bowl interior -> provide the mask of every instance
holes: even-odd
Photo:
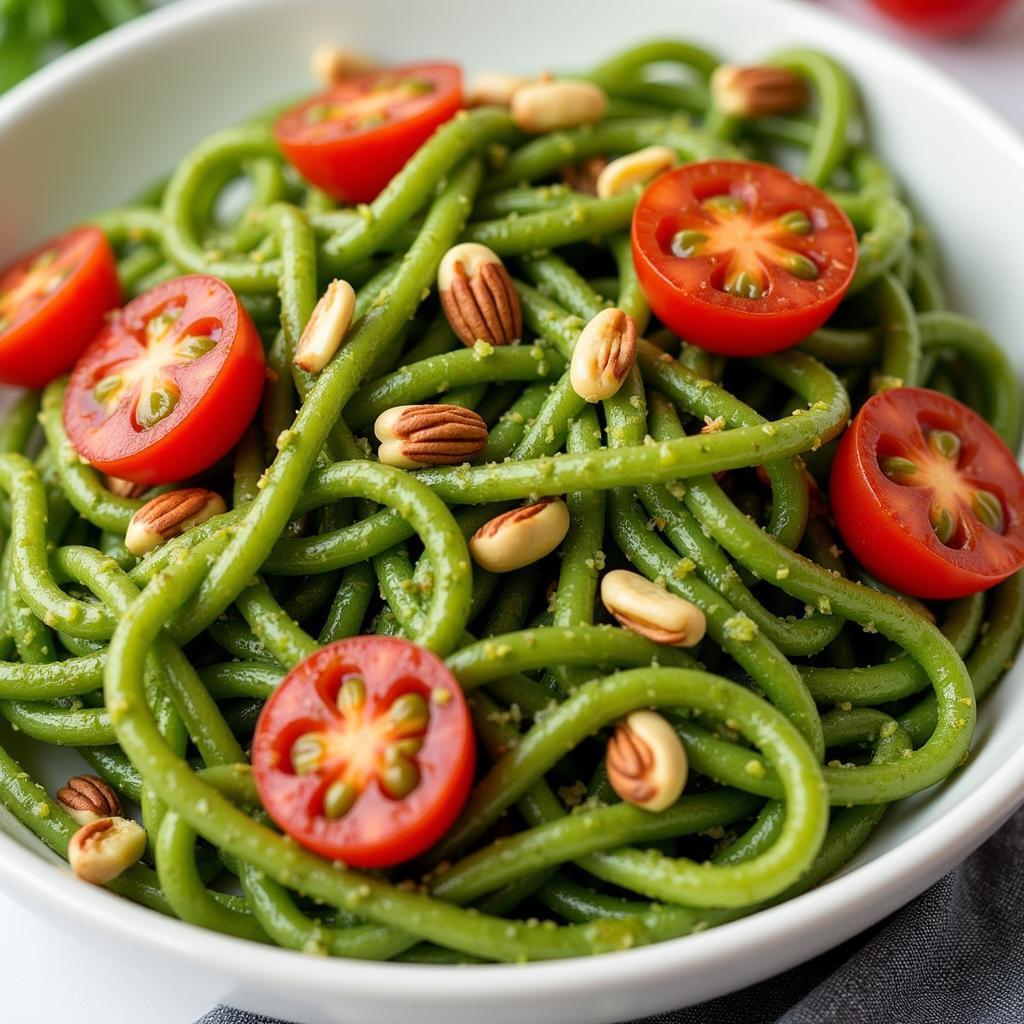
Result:
[[[473,0],[449,0],[442,5],[396,0],[190,0],[89,46],[0,100],[0,159],[9,201],[0,224],[0,262],[64,225],[127,199],[164,174],[203,136],[281,99],[312,88],[306,64],[315,44],[331,39],[389,60],[454,58],[471,72],[493,68],[527,71],[585,65],[637,40],[664,35],[691,38],[733,58],[750,59],[784,46],[808,44],[830,51],[851,69],[862,89],[874,144],[893,168],[942,248],[945,279],[956,308],[978,319],[1009,351],[1018,373],[1024,365],[1019,296],[1024,292],[1024,268],[1014,236],[992,224],[1024,224],[1024,146],[997,119],[915,60],[802,4],[751,0],[642,0],[625,10],[611,0],[519,0],[511,7],[486,8]],[[1024,794],[1024,665],[1013,669],[983,708],[971,762],[946,785],[893,807],[870,842],[844,873],[864,880],[848,894],[886,891],[884,913],[948,866],[939,847],[963,853],[982,839]],[[73,753],[42,753],[3,730],[0,739],[51,787],[64,779],[76,762]],[[889,870],[886,856],[932,827],[937,852],[917,851]],[[690,954],[678,954],[675,985],[690,983],[671,1003],[710,993],[685,965]],[[577,990],[577,1003],[588,1015],[557,1018],[595,1021],[622,1011],[593,1004]],[[41,850],[9,817],[0,817],[0,831]],[[638,979],[647,965],[671,963],[647,951],[635,952]],[[737,985],[753,979],[760,968],[733,964],[731,976]],[[754,927],[750,921],[729,926],[738,951]],[[821,948],[845,936],[823,925]],[[653,994],[633,1004],[635,1012],[657,1008]],[[578,985],[585,975],[565,964],[562,976]],[[690,951],[707,936],[669,944]],[[526,999],[529,984],[508,988]],[[786,959],[777,953],[765,974]]]

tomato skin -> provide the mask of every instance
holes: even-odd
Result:
[[[709,161],[675,168],[654,180],[642,195],[633,217],[631,234],[633,261],[641,287],[656,317],[683,339],[713,352],[734,356],[763,355],[797,344],[824,323],[839,304],[852,279],[857,257],[857,237],[847,217],[823,192],[772,165],[739,161]],[[727,272],[732,253],[679,257],[669,247],[676,230],[698,228],[715,233],[703,206],[709,198],[721,195],[738,198],[745,204],[753,230],[762,231],[777,218],[793,210],[806,212],[813,230],[805,236],[774,234],[754,241],[781,245],[782,249],[810,259],[819,268],[816,280],[798,279],[778,265],[760,264],[769,287],[760,299],[747,298],[724,291],[717,278]]]
[[[973,411],[942,394],[921,388],[900,388],[869,398],[841,439],[830,474],[830,500],[833,515],[846,547],[870,573],[887,585],[912,596],[929,599],[953,599],[994,587],[1024,566],[1024,477],[1012,453],[991,427]],[[957,471],[961,486],[979,485],[1000,496],[1005,518],[1003,534],[995,533],[962,507],[966,539],[961,547],[949,547],[939,540],[928,516],[934,493],[928,487],[901,485],[885,475],[879,464],[879,454],[899,454],[921,462],[928,458],[921,423],[930,429],[949,429],[964,440]]]
[[[969,34],[978,30],[1009,5],[1010,0],[871,0],[872,4],[889,16],[913,29],[926,33],[943,36],[959,36]]]
[[[417,64],[359,75],[345,81],[330,91],[302,102],[282,115],[275,125],[275,137],[284,155],[306,179],[335,198],[350,204],[371,202],[437,127],[452,117],[463,105],[461,69],[451,64]],[[386,122],[360,128],[351,128],[326,122],[321,124],[309,123],[310,112],[333,104],[340,106],[366,97],[385,80],[426,82],[432,87],[432,93],[400,100]]]
[[[121,297],[114,254],[103,233],[97,227],[83,226],[53,238],[0,271],[0,294],[8,291],[15,279],[20,277],[34,260],[51,251],[59,254],[52,267],[70,270],[67,277],[38,304],[29,299],[30,308],[10,317],[10,326],[0,330],[0,382],[37,389],[68,370],[103,325],[105,314],[120,305]]]
[[[135,298],[109,320],[74,367],[64,399],[63,420],[73,448],[96,469],[115,477],[147,485],[181,481],[210,467],[236,445],[258,409],[265,380],[265,361],[259,334],[237,297],[222,280],[206,275],[188,275],[165,282]],[[133,422],[133,392],[126,390],[114,409],[105,408],[95,397],[94,387],[114,366],[131,365],[148,351],[141,339],[152,319],[171,306],[182,308],[179,335],[186,338],[190,325],[217,335],[217,344],[201,358],[169,364],[167,375],[180,390],[180,397],[172,412],[153,426],[142,430]]]
[[[279,827],[301,844],[327,858],[360,868],[386,868],[413,858],[437,842],[455,820],[468,795],[475,765],[475,741],[471,718],[462,690],[444,663],[428,650],[396,637],[358,636],[326,646],[294,668],[270,697],[260,715],[252,742],[252,762],[256,786],[264,807]],[[321,770],[298,774],[293,766],[291,752],[300,733],[336,728],[341,718],[335,702],[342,683],[356,674],[365,682],[366,712],[361,722],[378,723],[399,696],[412,692],[423,696],[431,711],[416,758],[420,776],[418,784],[401,799],[386,795],[376,775],[364,784],[347,813],[332,819],[323,810],[323,791],[340,771],[328,760]],[[366,732],[356,734],[363,750]]]

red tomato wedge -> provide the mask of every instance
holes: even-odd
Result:
[[[934,35],[953,36],[967,35],[979,29],[1009,5],[1010,0],[872,0],[873,4],[890,16],[916,30]]]
[[[120,304],[121,298],[114,255],[101,230],[87,225],[56,237],[0,271],[0,382],[38,388],[69,369],[103,324],[104,314]]]
[[[139,296],[112,317],[75,365],[65,397],[63,412],[64,425],[74,449],[96,468],[115,477],[149,485],[182,480],[211,466],[237,443],[258,408],[265,377],[264,354],[257,330],[232,290],[222,280],[202,274],[172,279]]]
[[[1024,479],[1015,457],[993,429],[971,409],[940,393],[917,387],[888,390],[867,400],[840,442],[831,472],[830,495],[833,514],[846,546],[868,571],[889,586],[916,597],[950,599],[974,593],[996,585],[1024,566]]]
[[[711,161],[682,166],[657,178],[642,195],[632,220],[632,251],[639,282],[655,315],[680,337],[719,354],[745,356],[768,354],[794,345],[823,324],[840,302],[852,279],[857,259],[857,237],[847,217],[823,192],[776,167],[752,162]]]
[[[326,646],[293,669],[270,697],[259,718],[251,749],[256,788],[267,812],[283,831],[322,856],[364,869],[391,866],[413,858],[437,842],[454,821],[468,796],[475,760],[475,743],[471,718],[461,688],[444,663],[427,650],[400,638],[360,636]]]
[[[324,94],[308,99],[285,113],[275,124],[275,137],[283,153],[307,180],[340,201],[351,203],[371,202],[438,126],[449,119],[463,106],[461,69],[451,64],[418,64],[377,71],[351,77]]]

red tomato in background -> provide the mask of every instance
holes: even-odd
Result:
[[[351,204],[372,201],[427,138],[462,107],[462,71],[456,66],[448,64],[418,64],[367,73],[349,78],[326,93],[306,100],[282,115],[275,127],[275,136],[284,155],[307,180],[339,200]]]
[[[833,515],[847,548],[868,571],[890,587],[917,597],[943,599],[960,597],[992,587],[1024,566],[1024,478],[1012,452],[983,419],[961,403],[938,392],[919,388],[898,388],[878,394],[866,401],[840,442],[831,472],[830,497]]]
[[[1009,6],[1010,0],[870,0],[874,5],[888,15],[914,29],[932,34],[955,36],[968,34],[980,28],[989,21],[999,12]]]
[[[100,229],[85,225],[50,240],[0,271],[0,382],[37,389],[68,370],[102,326],[105,313],[119,305],[121,298],[114,255]]]
[[[825,322],[841,300],[852,280],[857,258],[857,236],[847,217],[823,192],[776,167],[755,162],[711,161],[680,166],[656,179],[641,196],[632,220],[632,251],[639,282],[655,315],[681,338],[720,354],[745,356],[765,354],[797,344]]]
[[[63,420],[73,448],[96,468],[112,476],[147,485],[179,481],[211,466],[237,443],[259,406],[265,377],[264,353],[257,330],[232,290],[222,280],[201,274],[170,279],[137,297],[110,319],[75,365],[64,399]]]
[[[282,830],[319,855],[357,867],[380,868],[410,860],[436,843],[453,823],[468,796],[475,760],[475,741],[470,714],[460,686],[444,663],[429,651],[405,640],[379,636],[359,636],[326,646],[295,667],[269,698],[258,721],[251,749],[255,784],[265,809]]]

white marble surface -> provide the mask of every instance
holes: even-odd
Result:
[[[217,998],[217,991],[197,985],[195,978],[167,968],[145,956],[131,962],[112,962],[102,947],[90,947],[71,939],[0,894],[0,978],[4,992],[0,1019],[11,1024],[50,1024],[71,1019],[83,1024],[189,1024],[204,1013]],[[823,0],[824,4],[846,16],[894,36],[944,68],[1024,130],[1024,6],[1022,2],[993,29],[967,42],[925,41],[904,32],[869,8],[863,0]]]

